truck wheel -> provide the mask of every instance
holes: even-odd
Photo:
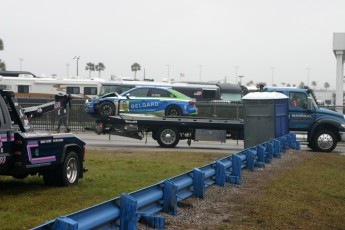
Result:
[[[180,108],[181,107],[179,107],[175,105],[172,105],[168,107],[165,112],[165,116],[182,116],[182,112]]]
[[[59,181],[58,185],[65,186],[69,186],[77,184],[79,179],[80,171],[79,160],[78,156],[74,151],[70,151],[67,155],[63,164],[59,169],[59,174],[58,172],[59,177]]]
[[[178,132],[177,129],[173,128],[160,128],[157,133],[156,138],[156,139],[160,146],[166,148],[170,148],[174,147],[178,144],[180,137]]]
[[[111,102],[104,102],[100,105],[100,109],[99,112],[102,117],[106,117],[115,115],[115,105]]]
[[[314,151],[323,152],[329,152],[333,151],[337,144],[336,138],[334,133],[328,130],[321,130],[316,133],[313,139],[313,143],[312,146]]]

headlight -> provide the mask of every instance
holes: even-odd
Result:
[[[345,124],[343,123],[340,125],[344,128],[345,128]]]

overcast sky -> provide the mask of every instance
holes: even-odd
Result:
[[[280,85],[284,82],[297,85],[302,81],[307,84],[309,71],[309,83],[316,81],[320,87],[327,81],[335,89],[336,60],[332,50],[333,32],[345,32],[345,0],[179,0],[101,0],[97,1],[85,0],[1,0],[0,36],[4,44],[4,51],[0,51],[0,57],[6,64],[8,70],[26,70],[38,75],[50,76],[54,74],[64,78],[67,74],[76,75],[77,66],[74,57],[79,56],[79,76],[89,76],[84,66],[89,62],[103,62],[106,68],[101,77],[107,79],[112,75],[124,77],[134,77],[131,66],[135,61],[143,67],[137,74],[137,78],[142,79],[145,71],[146,78],[152,78],[158,81],[168,77],[180,80],[180,74],[184,73],[183,81],[201,81],[222,80],[226,77],[228,82],[235,83],[236,75],[241,75],[243,83],[264,81],[270,85],[273,77],[273,82]],[[95,71],[91,76],[98,77]]]

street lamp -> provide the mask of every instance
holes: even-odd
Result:
[[[309,88],[309,76],[311,68],[309,67],[305,68],[307,69],[307,75],[308,73],[307,78],[307,85]]]
[[[240,86],[242,86],[242,78],[245,76],[241,75],[237,77],[241,78],[240,79]]]
[[[238,75],[237,77],[237,71],[239,67],[240,66],[234,66],[234,67],[236,71],[234,72],[236,72],[235,77],[235,83],[238,84],[237,79]]]
[[[271,79],[272,83],[271,81],[271,86],[275,85],[273,84],[273,80],[274,72],[275,67],[271,67],[272,75],[271,74]]]
[[[75,67],[77,68],[76,70],[76,74],[78,77],[78,64],[80,57],[81,56],[76,56],[72,59],[76,59],[77,66]]]

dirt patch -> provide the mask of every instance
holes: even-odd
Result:
[[[311,157],[313,153],[306,151],[299,151],[289,150],[282,155],[280,159],[275,159],[269,164],[265,164],[265,168],[255,168],[254,172],[242,170],[242,185],[227,184],[223,187],[213,185],[206,189],[205,199],[200,199],[191,197],[178,203],[178,214],[173,216],[162,213],[158,214],[165,217],[165,223],[166,229],[228,229],[231,225],[231,229],[246,228],[250,227],[246,225],[246,219],[250,218],[250,214],[243,204],[246,201],[252,200],[259,196],[263,188],[271,183],[280,174]],[[139,229],[147,229],[141,224]]]

